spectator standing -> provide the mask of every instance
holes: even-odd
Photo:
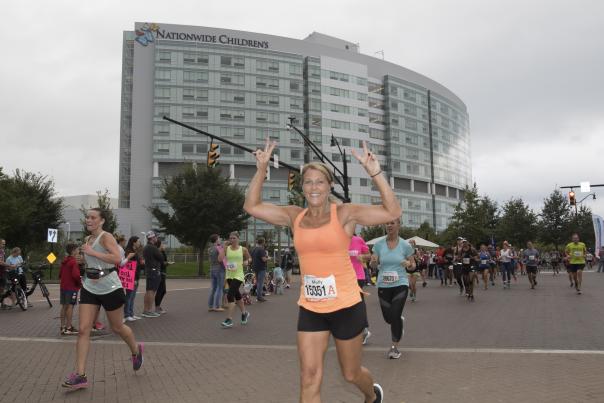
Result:
[[[163,244],[159,238],[156,238],[156,245],[159,249],[162,256],[160,271],[160,281],[159,286],[157,292],[155,296],[155,312],[161,315],[168,312],[160,306],[167,292],[166,283],[168,260],[167,255],[165,251],[165,244]]]
[[[212,286],[208,301],[208,311],[221,312],[225,310],[221,306],[223,291],[225,280],[225,268],[223,262],[217,258],[221,252],[224,253],[224,249],[219,235],[214,234],[210,236],[211,245],[208,251],[210,262],[210,270]]]
[[[290,288],[291,280],[291,276],[293,271],[294,261],[293,255],[289,248],[286,248],[283,255],[281,259],[281,267],[285,273],[286,288]]]
[[[265,243],[265,239],[263,237],[259,237],[256,242],[256,247],[252,250],[251,254],[252,262],[252,270],[254,271],[256,278],[256,294],[258,302],[265,302],[264,294],[263,289],[267,266],[268,257],[268,253],[264,247]]]
[[[133,236],[129,238],[125,251],[126,258],[130,262],[136,262],[134,290],[126,290],[126,301],[124,305],[124,315],[125,321],[131,322],[140,319],[142,319],[134,314],[134,303],[138,287],[140,272],[143,267],[143,261],[141,255],[141,244],[138,236]]]
[[[154,318],[160,316],[160,314],[153,311],[153,308],[155,297],[161,281],[161,267],[163,260],[163,256],[156,245],[157,235],[152,230],[146,233],[147,243],[143,250],[143,256],[145,263],[146,287],[146,291],[144,299],[144,308],[142,316],[148,318]]]
[[[66,247],[67,256],[62,261],[59,275],[60,279],[60,302],[61,306],[60,319],[60,335],[73,335],[79,333],[74,329],[72,321],[74,307],[77,303],[77,299],[78,293],[81,287],[81,280],[79,266],[76,260],[76,256],[80,253],[79,246],[73,243],[69,243]]]

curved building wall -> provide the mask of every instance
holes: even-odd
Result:
[[[359,53],[356,44],[316,33],[300,40],[246,32],[203,27],[136,23],[135,30],[124,34],[123,78],[122,99],[120,166],[120,206],[132,210],[133,231],[145,230],[153,224],[146,208],[152,204],[167,207],[161,197],[160,186],[163,178],[173,175],[186,163],[205,164],[209,141],[206,137],[161,120],[166,115],[251,148],[262,145],[267,136],[279,142],[277,150],[280,160],[298,166],[305,162],[305,151],[302,140],[295,132],[285,129],[289,117],[296,117],[298,124],[334,162],[341,163],[337,148],[330,145],[332,134],[346,148],[360,148],[363,141],[367,141],[379,157],[404,210],[403,224],[416,227],[426,220],[440,230],[445,228],[455,205],[471,179],[470,140],[467,110],[462,101],[442,85],[403,67]],[[256,171],[252,155],[226,145],[221,145],[220,169],[244,187]],[[379,195],[355,158],[348,160],[352,202],[379,203]],[[272,169],[264,191],[265,201],[287,204],[287,169]],[[260,223],[255,223],[257,233],[268,227]]]

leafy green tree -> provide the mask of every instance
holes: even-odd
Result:
[[[469,240],[472,244],[476,245],[482,242],[488,242],[493,234],[497,225],[498,219],[498,207],[496,203],[486,196],[481,198],[478,193],[478,189],[475,183],[471,188],[467,187],[464,194],[464,198],[456,207],[450,223],[446,231],[439,237],[440,243],[447,244],[452,244],[458,236],[462,236]]]
[[[5,175],[0,168],[0,236],[5,239],[9,246],[20,246],[25,256],[28,250],[43,246],[47,240],[47,228],[57,228],[63,220],[63,200],[55,197],[54,182],[46,176],[17,169],[13,176]]]
[[[502,206],[502,214],[497,227],[497,233],[501,241],[506,240],[510,242],[513,246],[520,248],[524,248],[528,240],[535,240],[537,232],[537,216],[521,198],[512,198]]]
[[[107,218],[103,226],[103,230],[113,235],[116,231],[118,226],[117,218],[113,211],[111,204],[111,200],[109,190],[106,188],[104,192],[100,191],[100,190],[96,192],[97,196],[97,207],[105,211]],[[90,232],[86,229],[85,218],[88,210],[82,205],[79,210],[83,213],[83,218],[81,219],[81,223],[84,230],[84,236],[90,235]]]
[[[563,243],[564,244],[569,243],[571,234],[576,232],[579,236],[581,241],[585,243],[587,247],[593,251],[595,244],[595,236],[592,217],[592,212],[590,208],[586,206],[580,206],[576,214],[571,214],[571,216],[568,225],[568,230],[566,234],[566,238]]]
[[[437,236],[436,232],[427,221],[421,224],[415,231],[415,235],[413,236],[418,236],[422,238],[430,241],[435,242],[437,241]]]
[[[557,188],[544,200],[544,204],[539,217],[539,228],[538,235],[541,243],[554,246],[558,251],[568,241],[569,235],[569,227],[571,220],[570,206],[566,198]]]
[[[367,241],[383,236],[386,234],[385,229],[383,225],[378,225],[374,226],[369,226],[363,227],[360,233],[360,237]]]
[[[186,167],[184,171],[170,179],[165,179],[162,188],[163,197],[168,203],[170,207],[167,211],[157,206],[151,209],[152,215],[159,221],[162,231],[175,236],[181,243],[193,246],[200,252],[204,251],[210,235],[214,233],[225,234],[245,228],[249,215],[243,211],[243,205],[245,197],[244,191],[236,185],[232,185],[227,178],[221,176],[219,170],[205,167]],[[201,276],[201,264],[204,259],[199,259],[199,273]]]

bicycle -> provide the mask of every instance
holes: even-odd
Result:
[[[45,264],[41,264],[37,266],[35,271],[31,271],[31,268],[28,266],[26,270],[31,272],[33,282],[32,286],[27,288],[26,294],[28,297],[33,294],[37,285],[40,289],[43,295],[46,299],[48,303],[51,308],[53,307],[52,303],[50,299],[50,294],[48,289],[46,285],[43,280],[43,274],[42,270],[43,270],[49,267]]]
[[[22,288],[20,284],[20,276],[25,274],[20,273],[18,269],[9,270],[6,274],[7,276],[7,284],[8,288],[0,297],[0,302],[14,294],[16,298],[16,302],[23,311],[26,311],[28,307],[27,297],[25,292]]]

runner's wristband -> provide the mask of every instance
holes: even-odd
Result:
[[[381,171],[383,170],[379,170],[376,174],[372,175],[369,176],[372,178],[373,178],[383,172]]]

